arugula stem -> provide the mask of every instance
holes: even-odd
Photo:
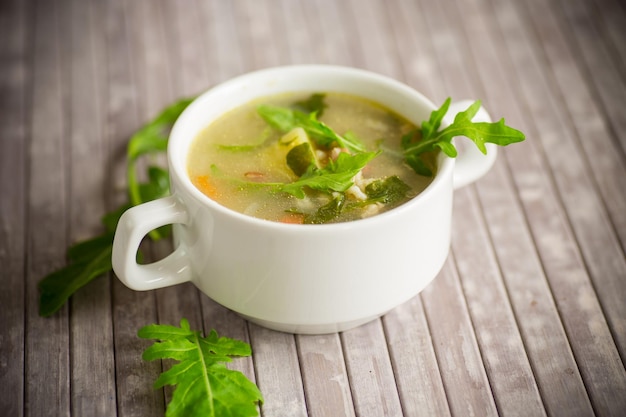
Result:
[[[207,366],[204,355],[201,348],[199,337],[197,332],[194,332],[193,335],[194,341],[193,339],[195,345],[198,352],[198,356],[201,363],[202,369],[202,374],[203,380],[206,390],[207,395],[207,399],[209,403],[213,403],[214,399],[213,398],[213,394],[208,376]],[[215,410],[214,407],[211,411],[211,417],[215,417]]]

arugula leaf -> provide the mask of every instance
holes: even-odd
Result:
[[[111,270],[112,268],[111,260],[114,232],[109,231],[104,234],[72,246],[68,250],[69,264],[62,268],[49,274],[37,284],[40,292],[39,309],[39,315],[46,317],[51,315],[62,307],[71,295],[90,282],[95,278]]]
[[[281,187],[281,190],[300,198],[304,196],[302,189],[306,187],[321,191],[332,192],[330,191],[344,192],[353,185],[353,177],[360,171],[375,157],[380,153],[376,152],[364,152],[352,155],[342,152],[335,161],[331,159],[327,165],[320,169],[313,166],[295,182],[287,184]]]
[[[420,157],[424,153],[440,149],[449,157],[457,157],[457,150],[451,140],[457,136],[464,136],[472,140],[482,153],[487,153],[485,143],[492,143],[501,146],[523,141],[526,137],[522,132],[506,125],[504,119],[494,123],[486,122],[475,122],[471,120],[480,108],[480,101],[476,101],[464,111],[457,114],[453,122],[443,130],[439,130],[442,121],[449,107],[451,101],[449,97],[439,109],[432,112],[429,120],[422,123],[421,129],[414,131],[402,138],[401,144],[406,162],[420,175],[432,175],[432,171]]]
[[[280,131],[285,133],[296,127],[301,127],[321,146],[329,147],[336,143],[341,147],[347,149],[352,152],[363,152],[366,150],[364,145],[356,139],[355,135],[347,136],[341,136],[321,121],[317,120],[317,116],[315,112],[307,114],[300,111],[278,106],[268,105],[259,105],[257,109],[258,114],[271,126]]]
[[[346,195],[343,193],[337,193],[330,202],[323,206],[318,209],[315,214],[309,215],[304,215],[304,224],[323,224],[327,223],[336,218],[340,215],[344,208],[346,203]]]
[[[153,120],[132,136],[127,148],[127,170],[130,204],[125,204],[104,215],[102,219],[105,229],[103,233],[91,239],[71,245],[67,252],[68,264],[44,277],[38,284],[40,293],[39,312],[40,316],[50,316],[60,309],[75,292],[96,278],[112,270],[111,257],[113,240],[116,227],[122,213],[133,205],[138,204],[162,197],[169,193],[169,178],[167,170],[154,165],[147,166],[147,183],[138,182],[136,170],[136,162],[142,155],[166,152],[168,131],[182,111],[189,105],[192,99],[183,99],[166,108]],[[168,235],[169,228],[165,226],[149,233],[151,238],[158,239]]]
[[[260,186],[273,188],[275,191],[288,193],[298,198],[305,198],[305,188],[310,188],[316,190],[330,193],[334,191],[341,192],[345,191],[353,185],[352,178],[368,164],[380,152],[363,152],[352,155],[341,152],[336,161],[330,160],[328,164],[322,168],[318,168],[312,163],[305,173],[296,181],[289,183],[277,183],[269,182],[265,183],[247,182],[245,183],[251,186]],[[212,165],[212,169],[216,172],[217,168]]]
[[[412,188],[404,182],[397,176],[393,176],[376,180],[369,184],[365,188],[365,192],[368,197],[367,202],[371,203],[374,202],[380,202],[386,204],[393,204],[400,201],[406,197],[408,191]]]
[[[191,330],[187,319],[181,319],[180,327],[156,324],[145,326],[139,330],[138,337],[159,340],[145,350],[142,356],[144,360],[173,359],[179,362],[160,375],[154,385],[154,389],[169,385],[175,386],[171,400],[167,407],[166,417],[206,416],[245,417],[258,416],[257,403],[263,403],[263,397],[257,386],[249,380],[241,372],[229,369],[223,364],[231,361],[234,356],[242,357],[251,355],[250,346],[245,342],[219,336],[213,329],[207,337],[202,337],[200,332]]]
[[[178,101],[164,109],[158,116],[149,123],[137,131],[130,139],[127,149],[127,174],[129,198],[132,205],[137,205],[147,201],[142,199],[139,184],[136,173],[136,165],[137,161],[142,155],[165,152],[167,147],[169,131],[184,109],[192,102],[194,98],[186,98]]]
[[[320,117],[322,116],[324,111],[327,106],[324,100],[326,95],[321,93],[313,93],[308,99],[296,102],[295,104],[296,108],[306,113],[316,113]]]

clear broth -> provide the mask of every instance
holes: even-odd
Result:
[[[315,191],[308,192],[304,200],[282,192],[273,192],[266,187],[253,184],[275,182],[288,183],[299,179],[285,163],[286,155],[290,148],[280,142],[285,134],[270,127],[257,112],[257,107],[262,104],[290,107],[296,102],[308,99],[310,93],[290,93],[255,100],[226,113],[206,127],[195,139],[190,148],[187,163],[188,174],[193,184],[202,192],[220,204],[233,210],[262,219],[288,223],[301,223],[304,216],[309,215],[333,199],[331,195]],[[404,118],[379,104],[359,97],[336,93],[325,93],[325,102],[327,106],[319,119],[340,135],[351,132],[365,145],[368,151],[384,150],[363,169],[363,178],[368,179],[396,176],[409,186],[410,190],[404,199],[392,205],[368,204],[350,205],[329,222],[341,222],[357,220],[389,210],[409,200],[428,186],[433,178],[419,176],[402,161],[400,143],[402,136],[417,128]],[[435,166],[433,157],[430,164]]]

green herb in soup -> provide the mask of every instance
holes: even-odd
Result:
[[[315,224],[350,221],[364,218],[386,211],[407,201],[428,186],[433,178],[416,175],[411,166],[403,162],[402,138],[416,130],[416,126],[388,109],[362,98],[336,93],[318,94],[313,95],[293,94],[270,97],[244,105],[224,115],[205,129],[193,143],[188,156],[188,171],[193,183],[204,193],[219,203],[234,210],[256,217],[279,222]],[[424,158],[425,163],[435,169],[435,152],[429,152]]]
[[[452,124],[440,130],[441,123],[450,105],[450,98],[419,127],[383,106],[361,98],[337,93],[317,93],[308,97],[298,94],[270,97],[247,104],[228,113],[214,122],[197,137],[189,153],[188,170],[193,183],[204,193],[221,204],[239,212],[264,219],[288,223],[321,224],[356,220],[379,214],[406,202],[427,187],[436,171],[436,158],[440,151],[450,157],[456,157],[457,151],[452,141],[455,136],[466,136],[485,154],[485,143],[504,145],[525,140],[522,133],[506,125],[503,119],[496,123],[471,121],[481,106],[479,100],[456,116]]]

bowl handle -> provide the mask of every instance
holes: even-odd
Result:
[[[497,145],[490,143],[486,143],[487,153],[484,154],[472,143],[465,146],[455,138],[458,151],[455,163],[455,167],[453,175],[453,181],[454,189],[460,188],[477,180],[488,172],[495,162],[497,155]],[[452,122],[457,113],[465,111],[474,101],[465,100],[451,103],[448,111],[444,119],[448,124]],[[479,122],[492,122],[491,117],[485,109],[481,107],[472,120]]]
[[[168,224],[188,222],[188,213],[182,202],[175,196],[170,196],[142,204],[131,208],[122,215],[118,223],[113,243],[112,260],[113,270],[121,281],[128,287],[134,290],[150,290],[186,282],[191,280],[191,265],[186,252],[181,245],[172,253],[162,260],[144,265],[138,264],[136,260],[137,252],[142,239],[152,230]]]

